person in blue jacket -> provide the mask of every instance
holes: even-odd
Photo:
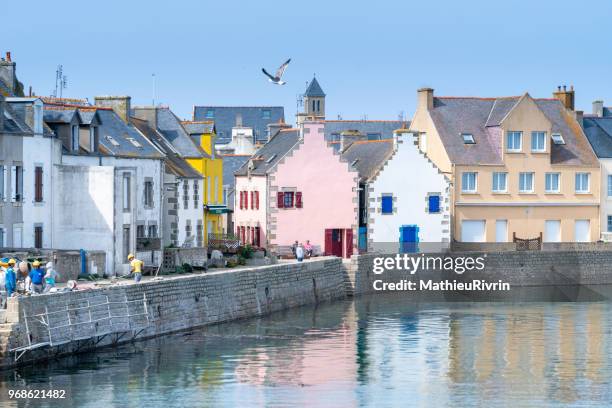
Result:
[[[40,266],[42,264],[37,260],[32,263],[33,267],[29,274],[31,289],[30,287],[31,292],[39,294],[43,292],[43,279],[45,274],[43,270]]]
[[[16,290],[16,275],[14,269],[16,263],[15,259],[10,259],[8,262],[8,266],[5,277],[5,287],[7,294],[7,298],[10,298]]]

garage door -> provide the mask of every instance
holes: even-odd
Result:
[[[461,242],[485,242],[485,220],[463,220],[461,226]]]
[[[544,242],[561,242],[560,225],[560,220],[545,220]]]
[[[590,220],[576,220],[575,225],[575,242],[590,242]]]

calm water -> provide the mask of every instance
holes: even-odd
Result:
[[[140,406],[147,407],[267,406],[351,407],[366,406],[442,406],[455,407],[474,406],[551,407],[612,405],[612,305],[609,288],[564,288],[545,295],[536,290],[514,295],[515,302],[473,302],[468,299],[416,298],[412,295],[384,295],[296,309],[264,318],[217,326],[66,359],[42,366],[21,368],[0,377],[0,392],[5,395],[8,388],[46,388],[66,389],[71,399],[61,405],[80,407]],[[18,406],[61,406],[56,403],[41,402],[24,404]]]

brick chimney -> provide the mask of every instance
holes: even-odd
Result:
[[[0,80],[5,83],[13,94],[17,94],[16,63],[12,61],[10,52],[6,52],[6,56],[0,60]]]
[[[564,106],[568,109],[573,111],[575,107],[574,100],[575,100],[575,96],[573,84],[568,91],[566,85],[558,86],[557,92],[553,92],[553,97],[561,101]]]
[[[283,119],[282,119],[278,122],[274,123],[270,123],[267,125],[268,131],[268,140],[269,140],[277,134],[280,130],[285,129],[291,128],[291,126],[285,123]]]
[[[433,109],[434,89],[430,88],[420,88],[417,91],[418,100],[417,98],[417,108],[421,108],[429,110]]]
[[[97,96],[94,98],[96,106],[112,108],[122,120],[129,124],[130,113],[131,109],[131,96]]]
[[[603,117],[604,100],[597,100],[592,102],[592,113],[598,117]]]

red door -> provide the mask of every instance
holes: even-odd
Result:
[[[353,230],[351,229],[346,229],[346,257],[349,258],[352,256],[353,252]]]
[[[343,257],[343,230],[339,229],[325,229],[325,254],[334,256]]]

